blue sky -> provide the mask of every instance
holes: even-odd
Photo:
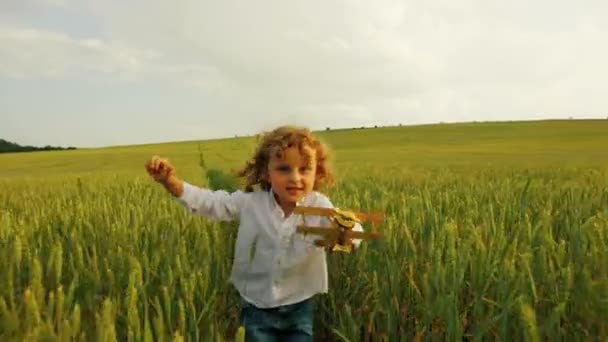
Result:
[[[470,0],[422,2],[418,1],[259,1],[253,2],[180,0],[173,2],[149,1],[38,0],[26,1],[8,0],[0,3],[0,137],[22,144],[88,147],[211,138],[255,133],[283,124],[299,124],[314,128],[493,120],[509,120],[576,117],[601,118],[608,117],[608,63],[607,3],[602,1],[561,2],[548,0],[499,2]]]

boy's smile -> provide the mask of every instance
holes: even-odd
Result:
[[[303,147],[301,152],[297,147],[289,147],[284,149],[279,153],[271,153],[268,168],[268,181],[271,185],[272,189],[279,204],[282,208],[286,216],[290,214],[298,201],[307,194],[312,191],[315,183],[316,171],[316,165],[315,150],[308,147]]]

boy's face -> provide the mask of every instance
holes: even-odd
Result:
[[[290,147],[282,150],[282,156],[277,156],[275,152],[271,154],[268,169],[268,180],[278,199],[279,204],[285,209],[292,209],[295,203],[305,195],[313,190],[316,174],[316,165],[315,150],[308,147],[303,148],[301,153],[297,147]]]

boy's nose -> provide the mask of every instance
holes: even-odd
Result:
[[[299,181],[301,178],[301,176],[299,172],[297,171],[295,171],[291,173],[291,179],[295,181]]]

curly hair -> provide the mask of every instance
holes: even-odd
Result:
[[[316,161],[316,169],[315,182],[313,186],[313,190],[318,190],[323,186],[333,184],[334,177],[328,164],[329,154],[328,148],[307,128],[295,126],[281,126],[269,132],[265,132],[259,135],[258,145],[253,157],[247,161],[244,167],[238,173],[238,177],[245,177],[245,192],[253,192],[253,186],[259,184],[264,191],[269,191],[271,186],[266,177],[269,163],[272,155],[281,157],[284,150],[291,147],[297,147],[303,155],[310,158],[306,148],[312,149],[317,152],[315,153]]]

